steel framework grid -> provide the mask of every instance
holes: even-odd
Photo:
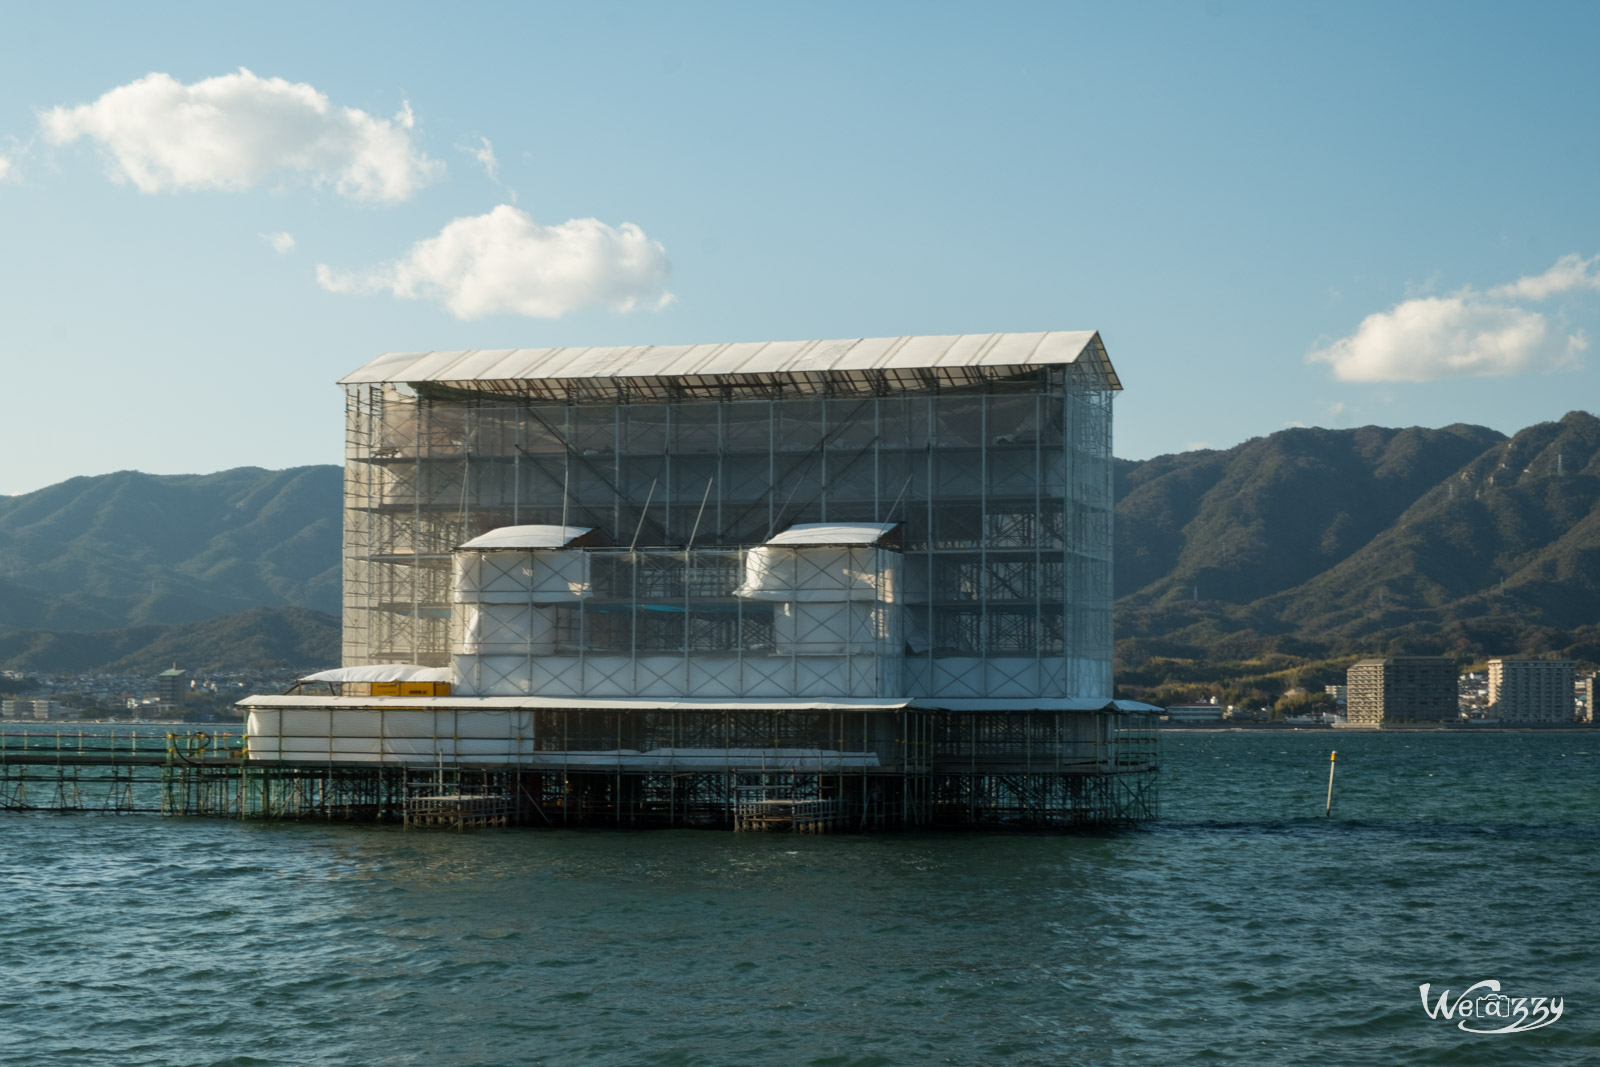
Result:
[[[1090,366],[1046,369],[964,390],[871,395],[701,399],[667,403],[616,401],[558,404],[433,387],[348,386],[345,534],[345,664],[407,661],[444,666],[450,643],[449,553],[455,545],[498,526],[534,523],[596,525],[617,542],[672,549],[746,547],[797,521],[904,522],[908,688],[912,696],[1110,695],[1110,389]]]

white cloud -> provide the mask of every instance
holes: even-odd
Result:
[[[1490,290],[1490,296],[1502,299],[1521,299],[1541,301],[1554,295],[1581,289],[1600,290],[1600,271],[1594,270],[1600,262],[1600,254],[1587,260],[1574,253],[1561,257],[1554,266],[1541,275],[1524,277],[1513,283]]]
[[[471,150],[475,158],[484,168],[490,180],[499,183],[498,170],[498,162],[491,143],[487,137],[481,137],[481,147]]]
[[[630,222],[615,228],[591,218],[574,219],[555,226],[543,226],[518,208],[504,204],[483,215],[457,219],[446,225],[438,236],[417,242],[403,259],[370,270],[342,273],[320,264],[317,269],[318,284],[332,293],[390,292],[397,298],[435,300],[460,319],[477,319],[496,314],[513,314],[552,319],[590,306],[621,312],[664,307],[675,299],[665,288],[671,266],[664,247]]]
[[[11,161],[4,156],[0,156],[0,180],[4,180],[9,172],[11,167]]]
[[[109,91],[89,105],[53,108],[39,115],[45,138],[55,144],[68,144],[86,136],[108,153],[114,181],[130,181],[145,193],[184,189],[246,190],[280,171],[303,173],[355,200],[393,202],[405,200],[443,173],[443,164],[427,157],[411,141],[414,118],[408,103],[392,121],[353,108],[337,107],[311,85],[258,76],[243,67],[238,72],[183,85],[168,74],[154,73]]]
[[[1482,292],[1468,288],[1445,297],[1431,296],[1408,299],[1387,311],[1367,315],[1354,334],[1310,352],[1308,361],[1329,363],[1340,380],[1363,382],[1398,381],[1422,382],[1454,377],[1489,377],[1559,370],[1576,366],[1589,343],[1581,330],[1570,332],[1552,326],[1544,314],[1521,305],[1581,289],[1600,290],[1600,278],[1593,270],[1600,256],[1585,260],[1575,254],[1563,257],[1547,272]]]
[[[286,254],[294,248],[296,243],[292,234],[285,232],[278,232],[274,233],[265,233],[258,235],[280,254]]]

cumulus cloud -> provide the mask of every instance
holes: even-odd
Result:
[[[408,103],[393,119],[378,118],[358,109],[332,106],[327,96],[308,84],[260,77],[242,67],[238,72],[184,85],[165,73],[154,73],[109,91],[89,105],[53,108],[39,115],[44,138],[57,145],[88,138],[107,154],[114,181],[130,181],[144,193],[189,189],[244,190],[282,172],[295,172],[332,186],[351,199],[374,202],[403,202],[443,172],[443,164],[429,158],[412,143],[413,116]]]
[[[4,156],[0,156],[0,180],[4,180],[7,176],[11,167],[11,161]]]
[[[1562,257],[1549,271],[1481,292],[1468,288],[1447,296],[1409,299],[1389,310],[1368,315],[1353,334],[1311,352],[1307,360],[1331,364],[1335,377],[1346,381],[1369,382],[1394,381],[1422,382],[1454,377],[1489,377],[1559,370],[1577,365],[1589,343],[1583,332],[1554,327],[1545,315],[1524,305],[1583,289],[1600,291],[1599,255],[1586,260],[1574,254]]]
[[[292,234],[285,232],[278,232],[274,233],[265,233],[258,235],[280,254],[286,254],[294,248],[296,243]]]
[[[365,271],[337,272],[325,265],[317,266],[318,284],[332,293],[391,292],[396,298],[434,300],[460,319],[477,319],[498,313],[540,318],[556,318],[583,308],[601,307],[620,312],[664,307],[675,299],[665,288],[671,267],[664,247],[630,222],[615,228],[592,218],[573,219],[555,226],[543,226],[518,208],[504,204],[483,215],[456,219],[445,226],[438,236],[417,242],[403,259]]]

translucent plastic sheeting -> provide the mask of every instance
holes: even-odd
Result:
[[[551,549],[560,548],[592,532],[592,528],[584,527],[540,525],[521,525],[500,527],[472,539],[458,547],[464,550],[494,550]]]
[[[497,654],[532,655],[548,655],[554,652],[555,618],[550,609],[525,605],[488,603],[461,605],[461,633],[457,648],[458,655],[488,656]]]
[[[486,602],[543,604],[566,603],[589,597],[592,593],[589,555],[581,550],[500,550],[492,551],[460,550],[455,555],[455,577],[453,598],[456,603]]]
[[[851,545],[870,545],[876,543],[896,528],[897,523],[812,523],[792,526],[767,540],[768,546],[795,545],[826,546]]]
[[[772,601],[795,601],[894,600],[894,576],[898,553],[882,548],[862,546],[779,546],[768,545],[748,549],[745,555],[743,580],[735,594],[746,599]]]
[[[743,697],[804,700],[822,698],[897,696],[903,692],[900,656],[869,654],[747,655],[721,654],[548,656],[520,654],[502,655],[457,655],[454,668],[458,692],[488,697],[534,696],[556,700],[566,697],[599,698]]]
[[[759,700],[719,698],[682,698],[618,700],[606,698],[534,697],[369,697],[261,695],[239,702],[245,710],[302,710],[374,712],[382,711],[391,715],[426,715],[441,712],[492,712],[557,709],[614,711],[704,711],[727,710],[778,711],[894,711],[909,706],[907,699],[830,698]]]
[[[503,762],[534,754],[532,711],[463,711],[447,710],[345,711],[330,709],[276,709],[251,708],[246,723],[248,757],[260,760],[325,760],[335,762],[368,762],[434,760],[458,762]]]
[[[374,664],[363,666],[338,668],[317,672],[298,679],[300,683],[361,683],[403,681],[430,682],[449,682],[452,676],[449,668],[427,667],[411,664]]]
[[[535,746],[531,711],[464,712],[362,711],[252,709],[247,719],[248,759],[262,761],[508,764],[536,768],[610,769],[633,772],[662,771],[818,770],[830,771],[879,767],[877,753],[801,748],[662,748],[646,750],[570,751],[540,750]]]
[[[341,384],[430,381],[457,382],[540,379],[692,377],[697,378],[733,375],[937,369],[984,366],[1029,366],[1072,363],[1099,355],[1099,338],[1093,330],[1068,332],[958,335],[668,346],[595,347],[414,352],[385,354],[340,380]]]

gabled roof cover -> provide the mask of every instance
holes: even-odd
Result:
[[[813,523],[793,525],[765,541],[767,545],[837,546],[842,545],[868,545],[877,544],[898,527],[898,523]]]
[[[376,664],[353,667],[342,667],[317,672],[297,679],[302,683],[328,682],[332,683],[391,682],[402,681],[425,682],[449,682],[453,680],[451,668],[445,667],[429,667],[412,664]]]
[[[340,380],[340,384],[427,383],[513,395],[552,395],[565,389],[595,392],[618,388],[619,380],[646,391],[668,384],[691,391],[771,382],[798,385],[823,381],[854,386],[860,391],[980,382],[1053,365],[1088,364],[1100,372],[1106,389],[1122,388],[1096,331],[1074,331],[662,346],[591,347],[404,352],[384,354]]]
[[[552,549],[565,547],[593,532],[593,528],[555,525],[522,525],[497,528],[459,545],[458,550],[472,549],[478,550]]]

